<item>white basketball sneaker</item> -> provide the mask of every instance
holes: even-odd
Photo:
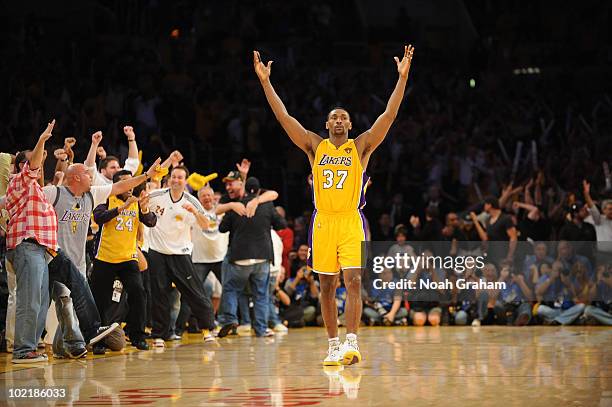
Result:
[[[325,366],[340,366],[342,357],[341,346],[339,339],[333,341],[329,341],[328,356],[324,359],[323,364]]]
[[[347,339],[342,346],[342,355],[341,360],[343,365],[350,365],[358,363],[361,361],[362,357],[360,353],[356,338],[352,338],[347,335]]]

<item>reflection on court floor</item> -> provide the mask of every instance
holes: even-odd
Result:
[[[610,405],[612,401],[612,329],[600,327],[438,327],[364,328],[358,336],[365,360],[357,366],[324,368],[321,363],[326,351],[325,332],[317,327],[290,331],[287,335],[265,338],[229,336],[215,344],[204,344],[198,335],[188,335],[183,341],[170,343],[166,348],[148,351],[130,351],[76,361],[52,360],[44,365],[11,365],[9,355],[0,356],[1,379],[3,388],[66,387],[67,397],[56,402],[0,400],[1,405],[74,405],[99,406],[132,405],[156,406],[171,405],[241,406],[374,405],[446,405],[451,402],[456,405],[559,405],[573,402],[579,405]]]

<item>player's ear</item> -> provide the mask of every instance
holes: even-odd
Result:
[[[329,129],[329,124],[327,120],[325,123],[325,128],[328,129]]]

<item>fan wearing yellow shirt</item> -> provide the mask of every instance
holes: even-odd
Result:
[[[357,332],[362,312],[361,289],[362,260],[361,251],[361,242],[366,240],[365,223],[361,210],[365,204],[365,189],[368,179],[365,171],[372,152],[382,143],[397,115],[403,97],[413,53],[413,46],[404,47],[403,59],[395,58],[398,75],[398,79],[383,114],[378,117],[371,128],[355,139],[348,139],[348,132],[353,128],[349,113],[345,109],[335,108],[329,112],[326,123],[329,138],[324,139],[314,132],[306,130],[296,119],[291,116],[272,86],[270,79],[272,60],[264,65],[258,52],[254,50],[254,69],[259,79],[267,100],[275,116],[293,143],[305,152],[312,168],[313,182],[313,201],[315,208],[311,221],[309,239],[310,246],[308,264],[319,276],[321,294],[320,298],[322,313],[328,336],[328,354],[322,363],[327,366],[356,364],[362,359],[357,342]],[[343,273],[347,291],[346,312],[347,340],[342,345],[338,336],[337,313],[335,294],[340,269]]]
[[[148,227],[155,227],[158,218],[148,210],[148,195],[144,190],[139,198],[132,195],[132,189],[125,193],[109,197],[106,203],[98,205],[94,210],[94,220],[100,227],[98,234],[98,244],[91,274],[91,289],[102,320],[112,319],[109,310],[113,301],[119,303],[120,294],[115,293],[115,280],[119,280],[128,295],[127,299],[129,310],[127,318],[128,332],[132,345],[142,350],[147,350],[148,346],[145,340],[145,321],[146,309],[145,290],[141,273],[138,266],[137,239],[138,228],[141,222]],[[131,173],[127,170],[120,170],[113,176],[113,183],[132,177]],[[120,323],[123,321],[111,321]]]

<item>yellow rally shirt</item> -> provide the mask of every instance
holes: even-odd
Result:
[[[132,260],[137,262],[137,236],[139,224],[139,207],[136,201],[126,209],[122,210],[117,216],[102,226],[100,234],[100,238],[96,258],[102,261],[110,263],[119,263]],[[108,202],[108,210],[121,207],[125,202],[115,196],[110,196]]]

